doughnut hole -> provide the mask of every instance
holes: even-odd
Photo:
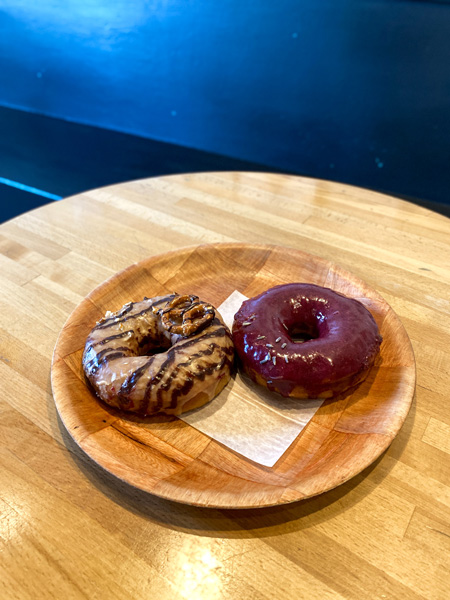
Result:
[[[328,328],[325,317],[320,310],[312,308],[312,310],[306,314],[303,314],[301,319],[285,324],[285,327],[292,342],[298,344],[317,339],[324,336],[328,332]]]
[[[136,336],[137,346],[137,350],[134,356],[145,356],[163,353],[168,351],[167,350],[172,346],[169,335],[158,335],[153,332],[143,336],[139,329]]]
[[[312,324],[300,323],[295,323],[292,327],[288,328],[288,334],[292,342],[298,344],[302,343],[319,338],[320,334],[319,328],[318,328],[316,323]]]

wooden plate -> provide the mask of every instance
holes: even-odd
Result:
[[[354,276],[331,263],[297,250],[272,246],[240,244],[219,244],[187,248],[151,258],[127,268],[96,288],[74,311],[65,325],[56,344],[52,367],[52,384],[55,401],[60,417],[73,439],[95,462],[114,475],[134,486],[161,497],[193,505],[222,508],[242,508],[270,506],[297,501],[329,490],[353,477],[374,461],[390,444],[404,422],[412,401],[415,387],[415,363],[410,341],[399,319],[378,293]],[[108,310],[117,310],[126,302],[173,292],[194,293],[218,306],[236,289],[250,297],[278,284],[298,281],[315,283],[363,300],[376,319],[384,339],[379,359],[364,383],[351,394],[332,402],[326,401],[290,447],[272,468],[261,466],[235,453],[175,417],[142,418],[115,410],[98,401],[86,385],[81,366],[82,353],[87,335],[96,322]]]

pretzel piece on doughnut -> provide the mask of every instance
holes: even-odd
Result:
[[[188,337],[200,331],[212,321],[215,315],[215,310],[213,306],[203,301],[200,301],[198,297],[194,295],[184,295],[180,296],[175,296],[172,300],[168,302],[164,308],[159,311],[163,327],[171,334],[176,334],[184,337]]]

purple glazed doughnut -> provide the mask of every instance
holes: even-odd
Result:
[[[274,287],[244,302],[234,317],[233,332],[233,342],[242,367],[252,380],[285,397],[305,398],[328,398],[333,397],[361,383],[367,375],[378,353],[382,339],[373,316],[360,302],[326,288],[311,284],[293,283]]]

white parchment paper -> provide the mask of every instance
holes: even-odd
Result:
[[[324,400],[311,400],[301,401],[283,397],[255,384],[247,377],[238,373],[215,399],[203,407],[185,414],[179,418],[222,444],[257,463],[270,467],[274,465],[311,419]],[[217,308],[231,331],[234,316],[247,296],[235,291]]]

